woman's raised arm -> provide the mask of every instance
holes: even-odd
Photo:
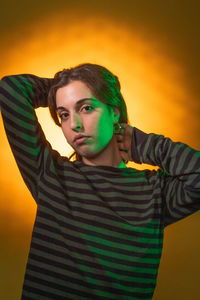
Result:
[[[46,140],[43,132],[36,116],[34,108],[47,106],[47,98],[52,79],[40,78],[33,75],[15,75],[4,77],[0,82],[0,104],[4,125],[8,140],[20,171],[26,184],[30,190],[35,200],[37,196],[37,184],[42,168],[42,163],[44,159],[45,153],[48,154],[51,148],[50,144]]]
[[[133,129],[128,131],[127,135],[131,136],[131,143],[129,144],[130,148],[127,154],[123,151],[123,155],[127,155],[131,153],[132,160],[138,163],[144,163],[156,166],[160,168],[157,172],[157,177],[158,181],[154,182],[160,182],[160,187],[162,189],[163,199],[163,221],[165,226],[177,221],[195,212],[200,209],[200,151],[198,151],[181,142],[174,142],[169,138],[167,138],[162,135],[157,135],[153,133],[147,134],[136,128],[131,128]],[[155,185],[155,189],[159,187]]]

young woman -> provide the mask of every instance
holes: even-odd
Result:
[[[2,114],[8,139],[22,176],[38,205],[23,288],[22,299],[151,299],[154,292],[163,243],[163,233],[166,226],[195,212],[200,208],[200,152],[199,152],[180,142],[175,143],[161,135],[147,134],[128,124],[126,105],[120,91],[120,85],[117,77],[104,67],[92,64],[84,64],[73,68],[64,70],[56,74],[54,79],[45,79],[30,75],[7,76],[2,79],[0,86],[0,97]],[[36,117],[34,108],[48,106],[56,124],[60,126],[67,141],[74,149],[74,160],[59,155],[46,140]],[[145,170],[141,171],[126,167],[126,161],[131,161],[159,166],[158,171]]]

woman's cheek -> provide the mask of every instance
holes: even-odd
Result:
[[[68,143],[70,143],[70,135],[66,127],[64,126],[62,126],[62,130],[63,134],[65,137]]]

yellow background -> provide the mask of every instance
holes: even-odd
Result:
[[[35,1],[1,1],[0,6],[1,16],[0,20],[1,42],[0,54],[1,61],[0,76],[15,74],[29,73],[44,77],[51,77],[59,70],[81,63],[90,62],[104,65],[118,76],[120,80],[124,97],[127,103],[130,123],[148,133],[152,132],[165,135],[176,141],[182,141],[197,149],[200,149],[200,90],[199,86],[200,72],[200,26],[198,1],[169,1],[165,4],[160,1],[126,1],[102,0],[98,2],[94,1]],[[0,298],[7,300],[16,300],[20,298],[24,274],[36,208],[34,201],[24,184],[8,145],[2,122],[0,118],[0,270]],[[199,278],[200,262],[200,212],[166,228],[163,253],[154,300],[195,300],[200,299],[200,282]],[[61,130],[54,125],[49,116],[47,109],[38,109],[37,114],[47,137],[55,148],[63,155],[68,155],[71,150],[64,140]],[[131,162],[130,166],[141,168]]]

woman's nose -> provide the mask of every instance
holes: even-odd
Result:
[[[70,126],[71,124],[71,129],[73,130],[77,130],[81,128],[82,128],[82,122],[80,117],[77,113],[71,116],[71,122]]]

